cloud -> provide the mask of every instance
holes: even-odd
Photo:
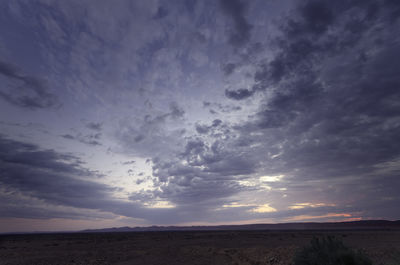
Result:
[[[250,25],[245,17],[245,13],[247,8],[247,4],[239,0],[219,0],[221,9],[226,15],[231,17],[234,25],[234,29],[230,31],[229,43],[235,47],[239,47],[243,45],[249,41],[251,36],[251,32],[252,26]]]
[[[298,215],[310,216],[351,215],[358,213],[363,217],[378,216],[384,211],[388,217],[393,217],[393,205],[400,200],[393,187],[398,187],[400,181],[395,178],[397,165],[391,164],[392,169],[384,173],[376,170],[382,163],[397,161],[400,156],[399,136],[400,98],[399,63],[396,59],[400,51],[396,44],[399,40],[398,27],[386,16],[389,11],[384,2],[380,2],[377,9],[373,1],[307,1],[299,5],[290,18],[281,24],[281,32],[274,41],[279,45],[267,62],[255,65],[254,84],[252,88],[235,91],[225,90],[226,96],[239,101],[259,92],[263,99],[257,111],[246,120],[232,124],[223,136],[208,136],[212,130],[210,125],[199,123],[195,124],[197,135],[185,138],[185,143],[175,158],[161,156],[153,161],[153,174],[155,178],[156,196],[170,201],[179,207],[195,203],[205,213],[226,204],[233,198],[245,198],[257,192],[271,201],[260,201],[253,207],[236,208],[236,216],[243,215],[250,209],[254,215],[280,219]],[[283,179],[263,185],[245,185],[246,181],[252,183],[257,176],[273,176],[284,175]],[[316,198],[321,198],[320,207],[284,210],[300,201],[311,201]],[[202,105],[208,109],[218,106],[206,100]],[[270,211],[259,210],[268,205]]]
[[[46,81],[37,77],[24,74],[15,66],[9,63],[0,61],[0,75],[7,78],[1,87],[0,93],[0,97],[6,101],[16,106],[33,110],[50,108],[54,108],[59,106],[58,98],[55,95],[51,93]]]
[[[258,112],[248,121],[237,127],[241,134],[239,138],[246,142],[252,142],[253,151],[265,156],[264,169],[266,174],[284,174],[290,176],[285,183],[287,189],[285,193],[294,197],[306,196],[312,182],[320,182],[315,187],[314,197],[319,196],[350,204],[358,205],[365,215],[373,215],[378,212],[369,206],[372,200],[381,207],[387,207],[386,215],[391,216],[391,206],[383,202],[384,193],[390,194],[391,200],[400,201],[390,186],[400,184],[393,179],[394,175],[378,173],[375,168],[378,164],[398,159],[400,155],[398,120],[400,116],[400,104],[394,103],[400,99],[399,63],[395,59],[400,50],[396,44],[399,40],[398,29],[387,16],[388,11],[386,2],[380,2],[376,8],[376,2],[366,1],[361,2],[355,1],[308,1],[301,4],[297,11],[298,16],[294,16],[282,26],[282,36],[276,41],[281,45],[274,57],[267,63],[260,66],[254,77],[255,89],[267,92]],[[362,192],[366,195],[356,200],[352,193]],[[333,183],[331,188],[322,188],[329,183]],[[332,196],[322,194],[332,192]],[[300,183],[308,183],[305,187]],[[382,189],[378,189],[375,185],[379,185]]]
[[[238,105],[228,104],[225,105],[225,104],[214,102],[204,101],[203,103],[203,107],[206,108],[210,108],[210,112],[212,112],[212,114],[216,114],[217,112],[213,109],[217,109],[220,112],[225,113],[229,113],[238,111],[242,109],[242,107]]]
[[[185,129],[178,128],[169,129],[170,124],[179,124],[184,120],[185,112],[182,107],[175,102],[170,102],[168,112],[158,112],[150,114],[146,114],[143,118],[127,119],[119,124],[120,127],[116,133],[117,140],[121,143],[126,153],[130,154],[134,153],[137,155],[145,157],[150,156],[156,156],[162,153],[164,154],[176,149],[180,144],[180,138],[185,133]]]
[[[64,2],[38,11],[40,20],[46,27],[43,36],[51,36],[42,42],[57,62],[48,64],[65,73],[66,95],[71,92],[90,114],[103,115],[106,123],[86,123],[86,133],[66,133],[60,137],[90,145],[99,145],[103,130],[113,127],[114,135],[122,153],[134,157],[140,168],[142,159],[152,171],[140,173],[131,183],[141,185],[139,191],[130,193],[95,181],[97,177],[77,157],[2,137],[1,168],[6,170],[0,177],[9,190],[1,191],[2,199],[13,193],[13,199],[2,205],[8,216],[17,215],[41,216],[47,205],[52,205],[46,216],[76,216],[88,208],[87,216],[118,215],[142,218],[151,223],[174,223],[194,221],[236,221],[268,218],[279,221],[300,218],[353,217],[374,217],[397,218],[400,155],[399,62],[399,4],[395,1],[352,0],[324,1],[296,1],[294,9],[272,23],[260,7],[263,1],[251,3],[255,7],[248,10],[244,1],[224,1],[219,6],[221,12],[201,1],[169,5],[167,10],[154,2],[92,6],[81,4],[77,15],[75,6]],[[11,64],[1,64],[1,80],[10,85],[0,90],[19,103],[26,96],[40,99],[40,86],[50,93],[44,81],[33,82]],[[228,33],[229,43],[237,49],[226,49],[218,15],[224,15],[233,22]],[[12,205],[27,202],[32,198],[36,201],[30,209],[19,210]],[[21,85],[21,96],[6,89]],[[132,165],[122,157],[117,164]],[[126,196],[124,200],[112,197],[116,193]],[[207,113],[212,113],[213,119],[202,120]],[[257,22],[253,28],[246,16]],[[60,77],[50,81],[64,83]],[[203,100],[203,108],[195,103]]]
[[[197,133],[202,134],[207,134],[209,131],[209,127],[205,125],[196,124],[195,128],[197,132]]]
[[[170,158],[153,159],[153,176],[155,177],[156,195],[161,198],[170,201],[179,207],[183,207],[186,205],[197,205],[202,208],[197,210],[198,212],[211,210],[226,203],[227,198],[247,189],[239,184],[238,180],[245,178],[254,173],[256,168],[252,161],[242,153],[239,147],[234,154],[229,147],[219,139],[210,142],[206,142],[200,138],[191,138],[186,141],[183,151],[176,158],[168,157]],[[212,123],[216,126],[220,126],[220,122],[218,121]]]
[[[316,1],[307,1],[304,5],[300,6],[299,11],[303,20],[301,29],[305,32],[309,32],[313,34],[320,34],[326,31],[331,24],[334,20],[334,16],[332,8],[333,6],[328,3],[329,2],[323,1]]]
[[[163,6],[159,6],[157,10],[157,12],[155,16],[154,15],[154,19],[161,19],[167,16],[168,14],[168,10],[164,7]]]
[[[224,74],[228,76],[232,74],[237,66],[233,63],[226,63],[228,64],[224,64],[222,67],[222,70]]]
[[[142,218],[154,222],[172,217],[175,213],[164,209],[152,209],[132,201],[117,199],[113,196],[117,188],[95,181],[100,175],[84,168],[84,164],[78,157],[68,154],[59,153],[53,150],[44,150],[35,145],[13,140],[0,136],[0,165],[2,169],[0,176],[1,187],[0,192],[0,198],[7,198],[0,202],[2,216],[24,218],[71,218],[75,219],[86,218],[110,218],[121,215],[129,217]]]
[[[102,123],[90,122],[86,124],[86,127],[89,129],[96,131],[101,131],[102,129],[103,124]]]
[[[328,56],[340,52],[344,49],[353,47],[362,39],[365,34],[373,30],[378,20],[388,23],[384,13],[379,16],[376,13],[379,9],[375,1],[366,1],[362,2],[352,1],[340,1],[333,3],[326,1],[307,1],[299,5],[297,11],[297,16],[293,16],[285,23],[281,26],[282,30],[283,36],[275,40],[280,50],[268,63],[262,65],[256,73],[255,78],[256,84],[253,89],[264,90],[270,86],[275,85],[289,75],[301,74],[308,75],[312,69],[310,69],[315,61],[321,59],[321,56]]]
[[[84,135],[80,133],[78,133],[74,135],[68,134],[61,135],[62,138],[70,140],[75,140],[79,142],[87,145],[96,146],[100,146],[102,145],[100,141],[99,141],[101,137],[102,134],[100,133],[90,134]]]
[[[243,89],[233,90],[225,90],[225,93],[226,97],[231,98],[229,99],[240,100],[245,99],[250,97],[254,94],[254,90],[250,90],[242,88]]]
[[[27,196],[35,198],[51,204],[62,205],[81,208],[100,208],[95,201],[99,198],[109,197],[115,189],[102,184],[82,179],[87,177],[96,178],[94,173],[82,167],[83,162],[76,157],[68,154],[61,154],[51,150],[41,150],[35,145],[8,139],[1,136],[0,141],[0,160],[2,171],[0,179],[3,188],[20,192]]]
[[[183,117],[185,113],[184,109],[175,102],[171,102],[170,105],[170,113],[167,114],[167,116],[169,116],[173,118],[174,119],[182,118]]]
[[[134,160],[129,161],[121,162],[123,165],[132,165],[136,163],[136,161]]]
[[[214,120],[213,120],[212,124],[208,126],[206,125],[197,124],[196,123],[195,128],[197,132],[197,133],[202,134],[206,134],[210,132],[210,130],[214,132],[216,131],[214,130],[222,124],[222,121],[220,119],[216,119]]]

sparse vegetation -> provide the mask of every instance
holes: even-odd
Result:
[[[27,265],[37,264],[46,265],[112,265],[140,264],[169,265],[181,264],[202,265],[302,265],[310,264],[327,265],[337,264],[346,265],[350,264],[361,265],[372,264],[363,255],[357,254],[356,249],[362,249],[375,265],[400,265],[400,230],[360,230],[356,232],[347,232],[348,236],[344,241],[342,237],[343,231],[326,231],[301,230],[283,231],[258,230],[256,231],[192,231],[96,233],[34,234],[12,235],[0,235],[0,265],[10,264]],[[354,251],[347,249],[340,241],[328,238],[315,240],[310,245],[310,237],[320,237],[325,234],[333,235],[345,243],[350,242],[354,247]],[[299,251],[298,246],[311,245]],[[336,261],[333,257],[339,257]]]
[[[362,252],[358,251],[357,252],[347,247],[339,240],[331,236],[327,237],[319,238],[312,238],[311,245],[304,248],[298,252],[294,258],[294,265],[372,265],[372,262]]]

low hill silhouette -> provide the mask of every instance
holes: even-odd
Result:
[[[260,224],[230,225],[208,226],[160,226],[138,227],[118,227],[99,229],[88,229],[79,232],[91,233],[106,232],[133,232],[156,231],[213,231],[236,230],[400,230],[400,220],[395,221],[381,220],[364,220],[362,221],[340,222],[327,222],[321,223],[317,222],[295,223]]]

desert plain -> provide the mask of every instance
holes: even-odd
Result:
[[[400,230],[354,230],[332,231],[299,230],[285,231],[273,231],[263,230],[261,231],[177,231],[143,232],[91,233],[24,234],[0,235],[0,265],[95,265],[161,264],[222,264],[253,265],[260,264],[289,265],[297,251],[308,244],[313,237],[333,236],[342,241],[347,246],[365,253],[375,265],[391,265],[400,264]]]

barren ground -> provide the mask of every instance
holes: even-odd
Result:
[[[76,264],[115,264],[119,265],[128,264],[252,264],[290,264],[295,251],[309,243],[313,236],[331,235],[341,239],[347,246],[364,251],[376,265],[400,265],[400,231],[211,231],[198,232],[140,232],[118,233],[68,234],[3,235],[0,236],[0,265],[11,264],[37,265]]]

